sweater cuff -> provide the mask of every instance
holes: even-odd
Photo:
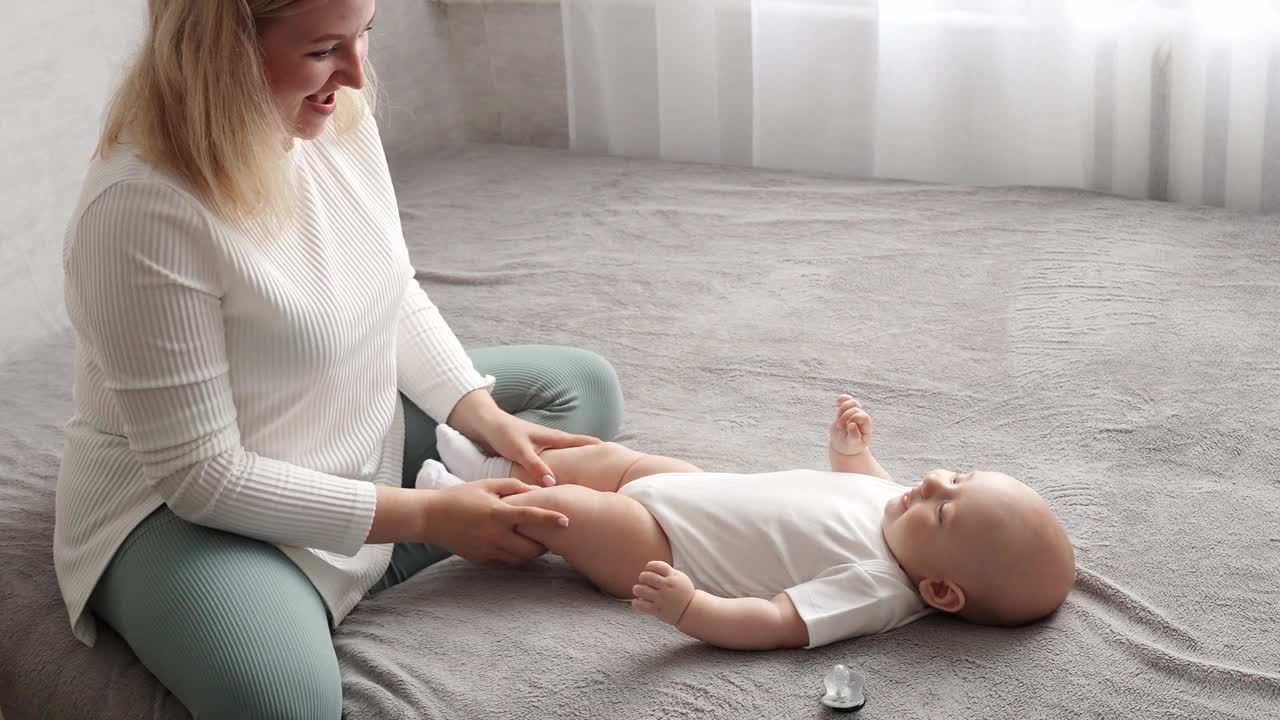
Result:
[[[376,487],[370,482],[339,477],[261,456],[254,456],[253,467],[248,475],[255,478],[250,488],[266,490],[267,496],[239,506],[257,509],[261,517],[242,519],[247,527],[270,527],[278,543],[324,550],[349,557],[355,555],[364,544],[372,525],[376,506]]]

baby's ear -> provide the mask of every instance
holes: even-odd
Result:
[[[936,578],[921,579],[918,589],[920,594],[927,604],[940,610],[951,613],[957,613],[965,607],[966,601],[964,591],[956,584],[948,580]]]

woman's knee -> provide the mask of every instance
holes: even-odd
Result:
[[[590,427],[586,432],[597,437],[607,440],[615,436],[622,424],[624,404],[621,386],[614,368],[604,357],[592,351],[578,348],[567,348],[571,367],[574,387],[580,397],[580,410],[588,415],[587,423]]]
[[[282,720],[340,720],[342,713],[342,691],[340,674],[335,660],[332,664],[297,657],[277,666],[273,672],[266,674],[227,669],[209,674],[199,688],[179,697],[196,720],[212,719],[270,718]]]
[[[339,718],[341,714],[341,680],[324,604],[305,574],[275,547],[247,538],[194,525],[161,508],[136,528],[106,570],[91,600],[92,610],[122,636],[146,668],[198,718]]]
[[[469,351],[478,371],[498,376],[498,382],[493,391],[494,398],[503,409],[535,422],[569,432],[592,435],[604,439],[611,439],[621,427],[623,414],[623,398],[620,383],[612,365],[600,355],[589,350],[565,346],[523,345],[493,348],[482,348]]]
[[[164,649],[138,647],[144,663],[188,709],[196,720],[232,718],[277,718],[285,720],[340,720],[342,713],[341,675],[326,621],[303,612],[291,616],[289,607],[283,605],[245,614],[237,623],[215,622],[216,632],[171,633],[171,647]],[[168,664],[160,662],[167,655],[171,656]],[[142,644],[155,646],[155,638]],[[198,625],[201,621],[194,617],[191,624]],[[176,650],[181,656],[171,657]]]

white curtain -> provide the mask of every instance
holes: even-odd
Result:
[[[843,175],[958,183],[1052,185],[1254,210],[1280,210],[1280,0],[562,0],[572,148],[580,151],[835,173]]]

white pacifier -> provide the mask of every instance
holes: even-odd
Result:
[[[865,703],[864,687],[865,683],[865,677],[861,672],[851,671],[843,664],[838,664],[824,677],[824,684],[826,693],[821,699],[822,703],[835,709],[852,711],[861,708]]]

